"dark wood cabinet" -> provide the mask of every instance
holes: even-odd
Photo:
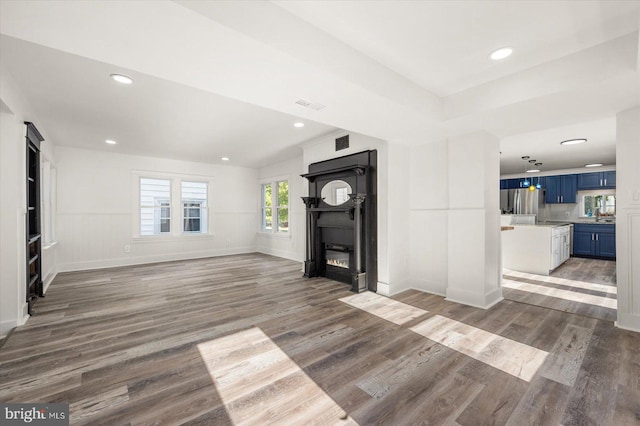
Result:
[[[29,314],[33,314],[33,305],[38,298],[44,296],[42,276],[41,257],[42,240],[41,225],[42,219],[40,197],[40,143],[44,140],[32,122],[26,122],[26,198],[27,202],[26,209],[26,300]]]

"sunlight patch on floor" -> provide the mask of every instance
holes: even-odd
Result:
[[[576,292],[567,290],[563,290],[555,288],[515,281],[507,279],[503,279],[502,287],[505,288],[513,289],[550,297],[559,298],[570,301],[575,302],[614,309],[617,309],[617,301],[616,299],[593,295]]]
[[[371,292],[365,292],[342,298],[338,300],[386,320],[398,325],[401,325],[429,312],[409,305]]]
[[[617,294],[617,287],[610,285],[599,284],[561,278],[549,276],[545,276],[510,270],[505,268],[502,273],[511,277],[521,278],[538,281],[542,283],[548,283],[562,285],[570,287],[601,292],[609,294]]]
[[[209,373],[224,404],[229,417],[235,425],[286,424],[358,425],[355,421],[334,401],[283,351],[259,328],[254,327],[247,330],[199,344],[198,349]]]
[[[533,347],[439,315],[436,315],[410,328],[414,332],[425,337],[491,366],[528,382],[533,378],[546,359],[548,353]]]

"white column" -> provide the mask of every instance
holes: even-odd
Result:
[[[621,112],[617,115],[616,176],[616,241],[617,263],[618,308],[618,315],[616,325],[621,328],[628,329],[640,332],[640,166],[640,106]]]
[[[499,139],[484,131],[470,134],[450,138],[448,142],[448,171],[449,193],[448,230],[448,283],[446,291],[447,300],[487,309],[503,299],[500,283],[500,226],[499,203]]]

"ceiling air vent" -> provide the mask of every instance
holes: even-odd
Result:
[[[337,151],[349,148],[349,135],[345,135],[345,136],[338,138],[335,139],[335,150]]]
[[[302,99],[299,100],[295,103],[306,108],[309,108],[317,111],[322,109],[326,106],[318,103],[313,103],[309,101]]]

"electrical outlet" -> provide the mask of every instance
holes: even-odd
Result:
[[[124,245],[124,252],[126,253],[130,253],[131,251],[131,246],[127,244],[128,245]]]

